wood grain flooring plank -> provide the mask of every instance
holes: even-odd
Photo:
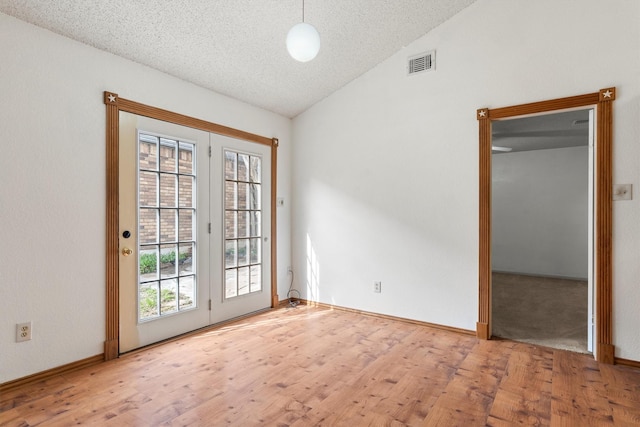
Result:
[[[603,426],[614,425],[612,409],[609,404],[599,370],[599,364],[578,354],[559,350],[554,352],[554,362],[552,382],[552,392],[551,421],[552,425],[589,425],[594,424]]]
[[[608,365],[600,365],[600,371],[606,392],[607,397],[612,410],[615,425],[619,425],[640,426],[640,370],[632,368]]]
[[[509,353],[505,352],[495,352],[491,346],[487,346],[488,342],[474,340],[474,344],[461,362],[448,383],[428,414],[424,421],[424,425],[444,425],[445,419],[452,425],[485,425],[489,412],[499,384],[506,367]]]
[[[465,426],[564,425],[568,426],[611,425],[640,425],[640,369],[599,364],[590,356],[504,340],[486,341],[470,336],[390,319],[323,308],[300,306],[294,309],[280,309],[124,355],[118,359],[13,389],[0,396],[0,426],[65,426],[79,424],[125,426],[351,426]]]
[[[30,384],[28,388],[23,387],[3,392],[0,396],[0,414],[4,411],[30,403],[40,398],[70,387],[67,381],[61,376],[55,376],[46,380]],[[25,390],[29,390],[28,394]]]
[[[553,354],[550,350],[544,358],[532,352],[525,352],[514,349],[510,356],[508,364],[492,406],[487,424],[491,426],[507,425],[510,423],[514,425],[546,426],[550,424],[552,370],[553,370],[552,359]]]

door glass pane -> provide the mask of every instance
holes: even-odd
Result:
[[[254,183],[260,183],[261,181],[261,160],[259,157],[251,156],[250,161],[250,167],[251,165],[250,174],[250,181]]]
[[[250,242],[250,262],[252,265],[256,265],[261,264],[261,239],[257,238],[259,239],[251,239]]]
[[[177,148],[177,141],[164,138],[160,138],[160,171],[165,172],[177,172],[177,158],[176,154]]]
[[[140,196],[139,203],[141,206],[145,206],[154,207],[158,206],[158,201],[157,197],[158,193],[158,174],[155,172],[143,171],[139,171],[139,185],[140,189],[139,196]]]
[[[230,269],[225,271],[225,297],[228,298],[234,297],[238,295],[237,290],[237,269]]]
[[[238,153],[237,158],[238,158],[237,175],[237,181],[249,182],[248,172],[249,168],[249,155],[243,154]]]
[[[249,267],[243,267],[238,269],[238,295],[242,295],[246,294],[250,292],[249,285]]]
[[[240,266],[247,265],[249,262],[248,252],[249,240],[247,239],[242,239],[237,241],[238,255],[238,265]]]
[[[237,183],[237,205],[238,209],[249,209],[249,184],[245,183]]]
[[[225,181],[225,205],[226,209],[237,209],[237,183],[232,181]]]
[[[238,211],[237,216],[238,220],[236,232],[237,237],[249,237],[249,221],[250,213],[247,211]]]
[[[178,268],[178,272],[180,276],[192,275],[195,270],[193,269],[194,261],[193,263],[194,244],[179,244]]]
[[[262,196],[261,157],[225,150],[225,233],[225,299],[254,292],[262,291],[262,257],[261,220]]]
[[[179,277],[179,310],[183,310],[195,307],[195,275],[183,277]]]
[[[196,206],[195,145],[191,143],[139,133],[138,174],[138,206],[139,265],[138,306],[139,320],[144,321],[196,307],[196,288],[197,278],[194,270],[197,243],[196,238]]]
[[[250,187],[250,209],[255,210],[260,210],[261,208],[261,185],[259,184],[251,184]]]
[[[177,241],[176,226],[177,214],[177,210],[173,209],[161,209],[160,212],[160,238],[161,242],[173,242]]]
[[[177,186],[176,185],[176,176],[171,174],[160,174],[160,207],[175,207],[176,205]]]
[[[179,173],[184,174],[194,174],[195,170],[194,162],[195,158],[193,150],[194,150],[193,144],[183,143],[179,143],[179,157],[178,161],[179,169]]]
[[[194,226],[194,217],[195,211],[188,209],[182,209],[178,211],[179,219],[179,232],[178,240],[182,242],[194,240],[195,233]]]
[[[141,169],[156,171],[158,166],[157,159],[157,153],[159,138],[149,135],[142,135],[141,133],[139,143],[139,164]]]
[[[160,245],[160,271],[161,279],[165,278],[174,277],[177,275],[177,266],[176,259],[177,245]]]
[[[235,240],[229,240],[225,242],[226,249],[225,247],[225,267],[227,268],[236,267],[237,265],[236,251],[237,241]]]
[[[262,288],[261,265],[255,265],[250,267],[250,292],[260,291]]]
[[[145,282],[158,280],[158,250],[156,244],[151,246],[141,246],[139,253],[139,282]]]
[[[170,279],[161,281],[161,302],[160,300],[161,308],[161,314],[168,314],[177,311],[177,301],[178,283],[177,279]]]
[[[261,236],[261,212],[259,211],[253,211],[249,214],[251,215],[250,224],[250,236],[253,237],[257,237]]]
[[[229,151],[225,151],[225,179],[233,181],[237,180],[237,154]]]
[[[139,244],[143,245],[148,244],[157,243],[158,237],[158,209],[141,208],[139,211]]]
[[[194,177],[188,176],[178,176],[178,183],[179,188],[178,195],[179,193],[178,207],[185,207],[189,208],[194,207],[194,196],[193,198],[194,190]]]
[[[139,320],[147,320],[159,316],[159,291],[158,293],[159,282],[150,282],[139,285]]]
[[[232,239],[237,237],[237,211],[226,210],[225,213],[225,239]]]

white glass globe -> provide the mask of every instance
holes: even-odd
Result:
[[[320,47],[320,37],[318,31],[311,25],[303,22],[296,25],[289,30],[286,41],[287,49],[291,56],[298,61],[303,62],[307,62],[315,58],[319,51]]]

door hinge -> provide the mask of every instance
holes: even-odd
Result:
[[[212,231],[212,227],[211,223],[208,223],[208,232],[210,235]]]
[[[210,158],[212,155],[212,148],[210,145],[208,148],[208,154]]]
[[[208,302],[208,310],[211,311],[212,303],[211,299],[209,299]]]

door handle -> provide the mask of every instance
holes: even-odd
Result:
[[[132,254],[134,252],[129,248],[126,247],[122,249],[122,255],[124,256],[128,256]]]

